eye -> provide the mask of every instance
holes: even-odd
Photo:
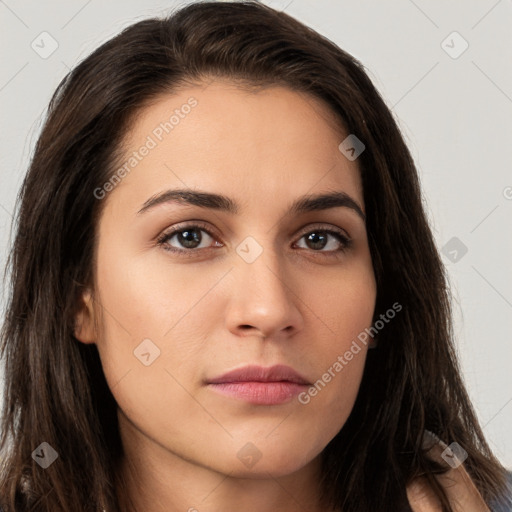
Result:
[[[183,226],[177,226],[162,234],[157,241],[158,245],[163,247],[167,251],[185,254],[192,256],[200,249],[207,249],[212,247],[211,241],[214,241],[218,247],[223,245],[217,242],[205,224],[190,224]],[[351,247],[352,241],[343,231],[339,230],[328,229],[324,227],[320,227],[316,229],[309,228],[308,231],[304,231],[299,240],[305,239],[306,243],[306,247],[300,247],[297,243],[296,245],[302,249],[309,249],[314,252],[321,253],[327,253],[324,255],[336,255],[347,250]],[[170,243],[174,238],[174,243]],[[328,250],[324,250],[327,246]]]
[[[322,227],[312,230],[311,228],[301,236],[300,240],[305,240],[306,245],[305,249],[310,249],[314,252],[329,253],[337,253],[346,251],[352,245],[352,240],[340,230],[327,229]],[[327,250],[322,250],[327,247]]]
[[[207,243],[209,238],[213,240],[213,236],[206,227],[205,225],[199,224],[191,224],[184,226],[179,226],[174,228],[170,231],[165,232],[157,241],[158,245],[162,246],[166,250],[173,252],[189,253],[197,249],[202,249],[211,247],[211,243],[205,247],[200,247],[205,238],[201,233],[206,233],[206,241]],[[175,242],[180,245],[177,247],[169,243],[175,238]]]

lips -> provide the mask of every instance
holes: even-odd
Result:
[[[233,370],[213,379],[208,379],[208,384],[214,384],[240,382],[280,382],[285,381],[298,384],[309,385],[308,381],[291,367],[284,365],[276,365],[267,368],[254,365],[248,366]]]
[[[307,380],[292,368],[284,365],[276,365],[268,368],[257,366],[248,366],[231,371],[207,381],[208,388],[222,395],[256,405],[277,405],[289,402],[296,396],[305,390],[310,384]]]

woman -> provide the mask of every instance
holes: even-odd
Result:
[[[444,273],[422,205],[416,169],[392,116],[357,60],[289,16],[254,2],[203,3],[186,6],[166,19],[151,19],[136,23],[100,47],[70,73],[56,91],[21,192],[17,234],[11,258],[12,291],[0,345],[6,361],[6,388],[3,414],[1,496],[4,511],[256,511],[489,511],[505,491],[505,472],[488,447],[462,383],[452,344],[450,306]]]

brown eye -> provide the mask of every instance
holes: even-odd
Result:
[[[304,239],[306,246],[301,248],[309,249],[315,252],[324,252],[328,253],[344,251],[349,248],[351,244],[351,240],[341,232],[325,229],[314,229],[316,230],[311,230],[303,235],[300,240]]]
[[[212,241],[217,242],[205,225],[197,224],[190,224],[183,226],[177,226],[166,232],[158,239],[158,245],[163,247],[167,251],[192,255],[202,249],[207,249],[212,247]],[[335,255],[345,251],[351,246],[352,242],[343,232],[330,229],[320,228],[305,232],[298,240],[305,240],[305,246],[301,247],[297,244],[301,249],[307,249],[313,252],[329,255]]]
[[[173,252],[190,252],[211,247],[211,243],[208,239],[214,240],[213,236],[204,226],[196,224],[192,224],[190,225],[182,226],[175,228],[163,234],[158,240],[158,245],[162,246],[164,249]],[[206,246],[200,247],[206,242]]]

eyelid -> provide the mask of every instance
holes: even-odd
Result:
[[[299,232],[299,238],[315,230],[322,231],[333,231],[338,233],[349,240],[351,240],[351,238],[347,231],[331,224],[321,223],[314,223],[307,226],[300,231]]]
[[[202,221],[190,220],[192,221],[185,221],[176,225],[160,234],[157,238],[158,245],[165,245],[165,240],[172,237],[175,234],[187,229],[198,228],[205,231],[208,235],[216,240],[221,237],[218,237],[211,228],[209,224]],[[343,229],[331,224],[321,223],[312,223],[300,230],[297,236],[297,240],[293,242],[295,244],[305,235],[315,231],[324,231],[328,233],[333,233],[338,234],[341,238],[341,243],[348,248],[352,242],[351,236]],[[165,249],[171,252],[184,253],[196,253],[202,250],[211,249],[211,247],[200,249],[181,249],[172,247],[172,249]],[[327,255],[330,253],[342,251],[342,249],[335,251],[312,251]]]

